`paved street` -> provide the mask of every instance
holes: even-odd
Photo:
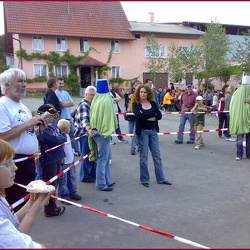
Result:
[[[195,150],[193,145],[182,144],[177,146],[174,142],[176,135],[160,136],[160,144],[165,173],[168,181],[173,182],[172,186],[156,184],[151,155],[149,157],[149,166],[151,178],[149,188],[142,186],[139,180],[139,155],[130,156],[130,144],[120,144],[115,137],[116,145],[112,145],[112,153],[111,178],[117,183],[112,192],[102,192],[95,190],[93,183],[86,183],[78,182],[78,193],[83,196],[82,204],[136,223],[196,242],[211,248],[250,248],[250,239],[249,235],[250,225],[250,161],[244,157],[241,161],[235,161],[236,153],[235,142],[229,142],[224,139],[218,139],[216,132],[203,133],[205,147],[200,150]],[[74,206],[67,206],[64,214],[58,217],[45,218],[42,212],[32,230],[33,239],[44,244],[48,248],[195,248],[191,246],[114,219],[109,218],[97,213]],[[179,115],[164,115],[160,123],[160,132],[178,132]],[[205,129],[214,129],[218,127],[218,118],[207,113]],[[23,101],[31,110],[35,110],[42,104],[42,100],[26,97]],[[124,134],[128,132],[128,123],[120,116],[121,129]],[[187,123],[185,131],[190,129]],[[74,103],[79,104],[79,97]],[[123,100],[120,106],[124,109]],[[185,143],[189,137],[185,135]],[[79,171],[79,164],[76,169]]]

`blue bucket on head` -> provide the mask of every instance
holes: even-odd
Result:
[[[107,79],[98,79],[97,82],[97,93],[100,94],[104,94],[109,92],[109,88]]]

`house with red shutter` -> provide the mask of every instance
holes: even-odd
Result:
[[[151,14],[149,23],[129,22],[120,2],[115,1],[13,1],[4,1],[4,12],[6,47],[7,62],[10,67],[17,67],[23,69],[29,79],[42,79],[51,76],[67,76],[71,73],[72,68],[76,71],[80,87],[85,88],[89,85],[95,85],[96,73],[100,68],[107,67],[107,78],[137,79],[142,82],[150,75],[146,64],[149,59],[149,45],[146,45],[146,35],[154,34],[159,44],[162,58],[166,58],[168,54],[168,46],[174,43],[187,48],[196,42],[205,32],[193,28],[175,24],[159,24],[154,22],[154,15]],[[163,70],[157,74],[155,85],[164,87],[168,85],[168,72]],[[30,84],[28,87],[32,86],[45,87],[47,81]],[[68,59],[71,54],[76,61],[72,64]]]

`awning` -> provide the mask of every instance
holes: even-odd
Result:
[[[74,65],[75,67],[80,66],[87,66],[92,67],[90,66],[98,67],[102,67],[106,66],[106,64],[95,59],[89,56],[86,57],[86,58],[82,60],[77,64]]]

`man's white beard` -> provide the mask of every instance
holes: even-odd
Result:
[[[23,93],[18,92],[16,89],[17,88],[11,88],[11,92],[13,96],[19,99],[20,99],[25,96],[26,92],[26,91]]]

